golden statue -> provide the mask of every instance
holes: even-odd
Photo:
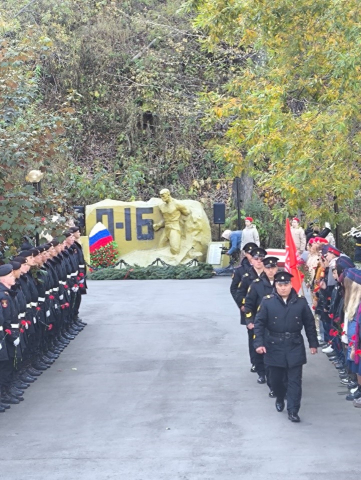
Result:
[[[170,250],[173,255],[179,254],[181,247],[181,229],[180,224],[181,216],[187,216],[191,213],[183,204],[172,198],[168,189],[162,189],[160,192],[160,196],[163,202],[159,207],[163,217],[163,220],[153,225],[153,229],[157,231],[162,228],[165,228],[159,244],[161,248],[166,246],[169,241]]]

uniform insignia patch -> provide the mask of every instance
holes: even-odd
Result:
[[[8,300],[2,299],[1,302],[1,304],[3,308],[7,308],[8,306]]]
[[[250,312],[246,314],[246,318],[250,318],[252,315],[252,313]]]

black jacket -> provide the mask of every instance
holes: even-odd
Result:
[[[11,332],[5,335],[5,343],[7,348],[7,352],[8,356],[14,358],[19,353],[21,356],[21,347],[19,344],[16,348],[13,343],[19,336],[19,322],[18,315],[14,298],[16,293],[12,291],[6,287],[2,284],[0,284],[0,305],[2,309],[3,324],[3,328],[4,332],[8,331]]]
[[[265,364],[271,366],[275,366],[289,368],[307,363],[306,354],[303,338],[301,332],[304,326],[310,348],[318,348],[318,343],[314,317],[305,298],[298,295],[293,288],[286,302],[276,293],[265,296],[261,303],[260,309],[257,314],[255,319],[254,338],[254,345],[255,349],[261,346],[266,347]]]
[[[237,304],[236,297],[237,290],[240,285],[240,283],[244,274],[248,272],[251,268],[251,265],[246,257],[244,257],[240,265],[234,269],[234,272],[232,276],[232,280],[230,288],[230,291],[234,300]]]
[[[245,312],[244,310],[247,325],[250,323],[254,323],[255,317],[258,309],[264,296],[273,292],[273,284],[271,284],[266,274],[263,272],[260,277],[254,280],[251,284],[246,295],[245,302]]]
[[[251,284],[255,279],[259,278],[259,276],[256,271],[252,266],[243,276],[241,281],[237,289],[236,296],[235,300],[236,300],[237,305],[240,307],[245,305],[245,299],[248,291]]]

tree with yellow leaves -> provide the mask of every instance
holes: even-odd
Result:
[[[195,27],[207,35],[203,46],[211,51],[225,45],[230,49],[237,49],[242,58],[243,67],[238,75],[231,77],[226,94],[213,92],[205,95],[212,105],[213,122],[227,124],[223,143],[216,147],[218,154],[232,163],[238,173],[246,168],[263,188],[275,192],[281,200],[274,208],[275,215],[280,217],[300,209],[310,218],[330,219],[337,222],[338,216],[336,205],[341,208],[354,198],[360,187],[361,110],[359,96],[361,84],[361,62],[360,49],[361,27],[359,3],[355,0],[275,0],[268,2],[261,0],[191,0],[186,6],[196,10]]]

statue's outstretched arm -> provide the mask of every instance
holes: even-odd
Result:
[[[156,231],[162,228],[164,228],[165,224],[165,222],[163,218],[160,222],[156,223],[153,224],[153,228],[155,232]]]

